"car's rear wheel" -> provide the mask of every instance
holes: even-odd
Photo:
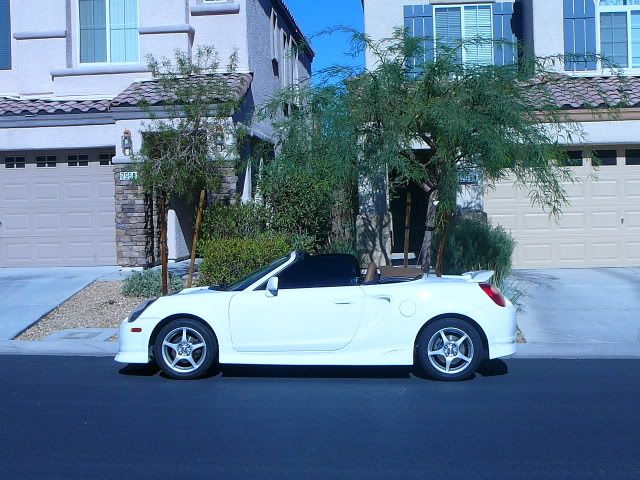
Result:
[[[166,374],[175,379],[194,379],[202,377],[212,366],[218,355],[218,345],[214,335],[205,325],[197,321],[189,319],[175,319],[162,328],[156,337],[153,349],[154,357],[158,365]]]
[[[484,349],[480,335],[476,328],[466,321],[456,318],[443,318],[435,321],[424,329],[417,344],[417,360],[425,372],[432,378],[451,381],[467,379],[473,375],[477,369],[484,356]]]

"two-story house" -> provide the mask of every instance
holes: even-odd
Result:
[[[517,242],[513,266],[520,268],[610,266],[640,266],[640,76],[640,28],[640,0],[516,0],[512,1],[472,0],[363,0],[366,33],[375,39],[389,37],[396,27],[405,27],[410,34],[445,43],[467,37],[517,41],[540,57],[559,57],[555,67],[561,76],[554,94],[560,108],[583,128],[583,136],[566,144],[577,183],[565,185],[569,201],[559,222],[552,219],[541,208],[532,205],[527,191],[516,188],[509,182],[499,184],[482,198],[481,206],[493,223],[502,225],[513,234]],[[502,42],[489,46],[463,51],[461,61],[499,65],[515,61],[518,53]],[[583,101],[594,91],[593,101],[600,101],[604,92],[610,105],[625,105],[614,118],[595,115]],[[391,205],[395,228],[394,251],[401,251],[403,207],[401,198]],[[601,56],[617,64],[625,76],[623,89],[618,78],[599,60]],[[597,153],[601,167],[594,169],[591,152]],[[428,48],[425,55],[433,55]]]
[[[148,261],[147,236],[151,221],[147,206],[132,180],[131,154],[142,146],[141,130],[148,116],[138,104],[143,100],[161,105],[147,65],[146,55],[171,58],[176,49],[191,53],[201,46],[212,46],[219,52],[222,65],[234,51],[238,58],[237,73],[226,78],[244,105],[228,122],[240,122],[279,88],[308,80],[314,55],[283,0],[0,0],[0,266],[105,265],[142,266]],[[174,259],[188,255],[193,213],[192,207],[176,204],[169,216],[169,256]],[[243,174],[231,171],[226,175],[222,193],[230,197],[241,187]],[[270,125],[264,122],[251,125],[253,142],[270,141]]]

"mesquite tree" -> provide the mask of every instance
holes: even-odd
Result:
[[[323,73],[330,81],[309,88],[304,94],[306,121],[298,115],[280,120],[276,134],[284,152],[275,160],[291,164],[291,159],[322,157],[323,175],[332,175],[334,182],[350,182],[364,178],[385,178],[384,185],[391,189],[412,182],[420,186],[427,196],[426,229],[423,240],[420,261],[424,272],[430,269],[433,230],[437,227],[442,232],[436,271],[441,275],[447,224],[456,209],[457,196],[461,189],[461,178],[471,173],[481,178],[483,188],[491,188],[496,182],[509,178],[530,191],[531,200],[557,216],[567,201],[564,183],[574,181],[571,172],[565,168],[566,144],[580,140],[583,130],[559,106],[554,96],[558,85],[566,80],[552,69],[562,58],[541,58],[525,54],[517,63],[503,66],[461,64],[460,50],[488,40],[468,39],[453,46],[439,48],[434,59],[419,64],[415,59],[425,57],[421,53],[427,39],[410,38],[403,29],[398,29],[392,37],[374,41],[362,34],[354,34],[353,43],[357,50],[368,50],[374,65],[366,71],[334,66]],[[574,99],[589,104],[599,95],[606,106],[606,92],[589,91],[590,98]]]
[[[201,47],[192,55],[176,50],[174,58],[158,60],[149,55],[148,60],[154,83],[148,87],[153,90],[153,100],[144,102],[142,106],[147,111],[149,119],[142,132],[143,144],[139,153],[133,157],[138,173],[138,181],[146,193],[152,195],[157,204],[162,269],[163,273],[163,294],[167,293],[168,268],[167,229],[167,218],[170,200],[175,196],[194,197],[202,189],[216,190],[220,185],[221,169],[230,165],[237,159],[237,148],[244,131],[236,127],[231,118],[240,106],[238,82],[242,82],[244,77],[236,74],[236,55],[230,57],[226,70],[222,70],[217,52],[211,47]]]

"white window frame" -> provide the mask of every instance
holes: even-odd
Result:
[[[460,10],[461,26],[461,36],[464,40],[466,33],[466,28],[464,18],[464,11],[465,7],[469,7],[488,6],[490,9],[490,16],[491,20],[490,24],[491,30],[491,40],[493,41],[494,36],[493,13],[493,4],[489,3],[464,3],[462,4],[446,4],[434,5],[433,19],[434,45],[434,57],[437,57],[437,41],[438,37],[436,23],[436,10],[443,9],[457,8]],[[467,53],[464,47],[462,49],[462,64],[467,66],[467,58],[466,60]],[[491,49],[491,61],[490,65],[495,65],[495,53],[493,47]]]
[[[632,12],[636,11],[640,13],[640,5],[624,5],[602,6],[600,4],[600,0],[596,0],[596,51],[598,55],[602,55],[601,34],[601,13],[627,13],[627,57],[628,67],[620,67],[621,70],[627,73],[640,73],[640,65],[636,66],[633,66],[633,53],[632,30]],[[606,69],[606,68],[599,59],[598,62],[600,71]]]
[[[140,63],[141,48],[140,36],[138,32],[138,42],[137,59],[130,62],[111,62],[111,37],[110,14],[110,6],[111,0],[105,0],[106,38],[106,56],[107,60],[104,62],[81,62],[81,49],[80,40],[81,36],[80,15],[80,0],[75,0],[76,12],[76,25],[77,25],[75,37],[76,45],[77,64],[81,66],[110,65],[128,65]],[[140,25],[140,0],[136,0],[136,4],[138,23],[138,29]]]
[[[271,36],[270,40],[271,48],[271,54],[272,60],[278,61],[278,31],[279,33],[278,24],[278,15],[273,7],[270,18],[270,32]]]

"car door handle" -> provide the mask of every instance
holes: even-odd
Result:
[[[335,302],[336,305],[346,305],[353,304],[354,302],[353,300],[349,299],[336,299]]]

